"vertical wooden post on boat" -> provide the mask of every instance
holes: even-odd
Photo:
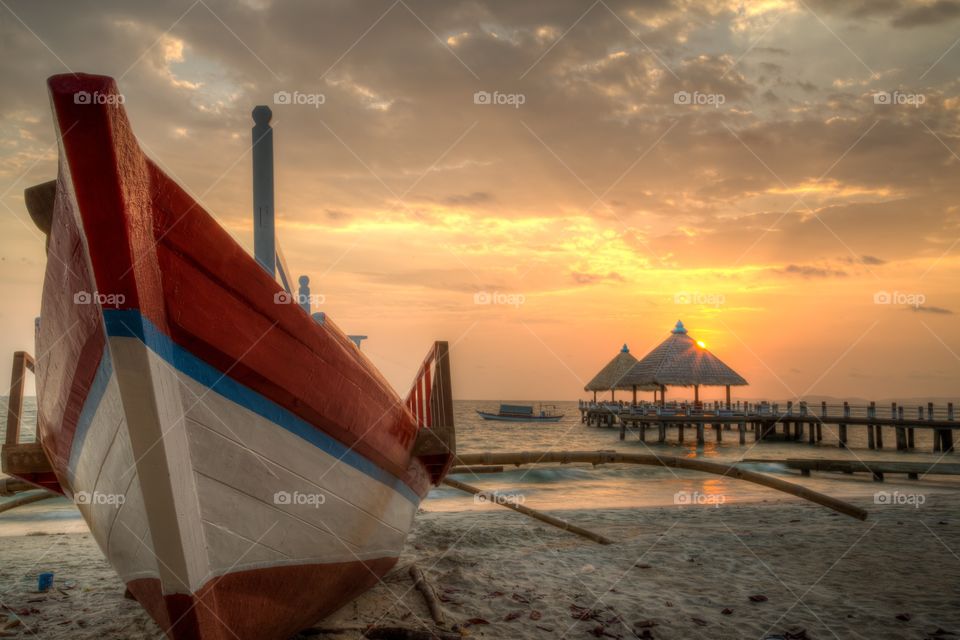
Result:
[[[839,448],[847,448],[847,423],[841,423],[838,426]],[[843,407],[843,418],[850,418],[850,408],[848,402],[844,400]]]
[[[274,204],[273,133],[270,124],[272,116],[270,108],[264,105],[254,107],[252,114],[255,124],[252,131],[254,241],[254,253],[256,261],[267,271],[271,278],[275,277],[276,267],[275,213]]]
[[[309,285],[309,277],[306,275],[301,275],[298,280],[299,285],[297,299],[298,305],[309,315],[311,312],[311,293]]]
[[[872,450],[876,448],[874,429],[874,424],[868,421],[873,418],[873,413],[875,409],[875,403],[871,402],[867,409],[867,416],[868,420],[867,427],[867,436],[868,448]]]
[[[22,419],[23,391],[27,370],[34,371],[34,360],[27,352],[17,351],[14,355],[11,376],[11,384],[8,401],[7,421],[5,445],[17,445],[19,441],[20,430]]]

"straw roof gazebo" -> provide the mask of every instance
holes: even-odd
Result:
[[[661,403],[666,386],[694,386],[695,401],[699,401],[699,386],[726,386],[726,400],[728,407],[730,402],[730,387],[748,385],[747,381],[740,375],[688,335],[682,321],[678,321],[670,336],[632,367],[621,379],[620,386],[642,385],[654,385],[661,390]]]
[[[613,400],[615,389],[624,388],[620,383],[623,376],[635,366],[638,361],[629,351],[628,345],[624,344],[619,353],[589,382],[583,387],[587,391],[592,391],[594,395],[594,402],[596,402],[596,396],[598,391],[611,391],[611,400]]]

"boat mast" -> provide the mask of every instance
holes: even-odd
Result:
[[[253,109],[252,114],[255,124],[252,130],[254,240],[254,257],[273,279],[276,274],[274,187],[272,128],[269,124],[273,114],[267,105],[258,105]]]

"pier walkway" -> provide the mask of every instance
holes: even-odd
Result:
[[[656,429],[658,442],[666,442],[668,427],[677,427],[678,442],[683,442],[686,428],[695,429],[697,444],[705,443],[704,433],[707,428],[714,429],[716,442],[722,441],[724,431],[737,430],[740,444],[746,444],[748,431],[753,433],[753,440],[806,441],[813,445],[823,440],[823,425],[835,425],[839,447],[847,448],[850,429],[864,428],[868,449],[883,449],[885,435],[892,435],[897,450],[906,451],[913,450],[917,428],[932,430],[933,452],[954,452],[954,430],[960,429],[960,422],[955,421],[954,404],[936,406],[932,403],[909,408],[895,403],[881,408],[874,402],[864,405],[822,403],[813,411],[805,402],[780,404],[763,402],[709,403],[598,403],[580,400],[581,422],[590,426],[619,428],[621,440],[625,439],[628,429],[638,431],[641,440],[646,441],[647,429]]]

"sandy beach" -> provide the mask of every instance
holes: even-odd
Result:
[[[489,509],[468,512],[420,513],[399,565],[378,586],[319,625],[329,629],[371,625],[434,629],[426,606],[407,573],[414,560],[433,583],[443,603],[447,630],[465,636],[496,638],[766,638],[948,638],[960,633],[960,559],[953,550],[960,548],[959,495],[933,492],[919,508],[907,504],[884,506],[862,499],[855,502],[871,511],[864,523],[816,506],[791,500],[751,504],[554,512],[616,540],[614,545],[602,546],[540,524],[507,510]],[[7,622],[3,637],[100,639],[160,638],[161,632],[137,604],[123,598],[123,587],[88,534],[6,536],[0,545],[0,583]],[[36,594],[36,574],[47,570],[57,573],[54,591]],[[349,631],[326,637],[362,638],[360,631]]]

